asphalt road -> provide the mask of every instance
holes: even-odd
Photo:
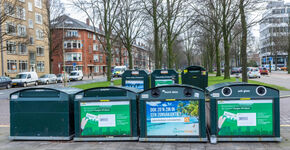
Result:
[[[35,86],[21,87],[17,87],[8,89],[4,88],[0,88],[0,100],[7,100],[9,99],[9,95],[14,92],[22,89],[34,87],[41,87],[54,88],[63,87],[63,84],[61,83],[56,83],[58,84],[41,85]],[[73,81],[68,83],[69,88],[71,86],[90,83],[97,82],[107,81],[106,80],[106,78],[102,76],[98,76],[100,77],[95,77],[94,79],[90,79],[84,78],[84,80],[80,81]]]

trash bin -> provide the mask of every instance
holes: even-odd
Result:
[[[80,89],[70,88],[55,89],[51,88],[30,88],[21,90],[15,92],[10,95],[10,139],[13,140],[70,140],[74,133],[74,122],[73,103],[74,93],[81,91]]]
[[[182,84],[186,84],[194,86],[201,88],[205,90],[205,89],[208,85],[208,72],[203,67],[199,66],[190,66],[183,70],[182,75]]]
[[[167,70],[154,70],[151,74],[151,88],[163,85],[165,85],[178,84],[179,82],[178,74],[175,70],[171,69]]]
[[[126,70],[122,75],[122,86],[127,87],[131,87],[136,88],[141,90],[145,90],[149,88],[149,77],[147,72],[143,70]]]
[[[75,134],[74,141],[123,141],[138,140],[137,125],[137,94],[138,90],[134,88],[114,87],[101,87],[97,88],[93,88],[85,90],[80,92],[75,95]]]
[[[210,112],[210,116],[208,121],[210,128],[210,137],[211,143],[215,143],[218,141],[281,141],[280,132],[280,125],[279,94],[279,90],[269,87],[252,84],[239,82],[235,83],[223,83],[214,85],[207,88],[207,92],[209,95],[210,100],[209,104],[207,108]]]
[[[176,142],[207,142],[206,130],[205,113],[205,102],[204,91],[200,88],[187,85],[168,85],[164,86],[155,87],[144,91],[139,94],[139,116],[140,136],[139,141],[153,141]]]

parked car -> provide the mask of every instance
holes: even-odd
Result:
[[[248,67],[248,73],[247,71],[248,78],[261,78],[261,76],[260,72],[258,68],[250,67]]]
[[[81,71],[72,71],[69,76],[69,80],[83,80],[83,72]]]
[[[67,81],[71,81],[69,79],[69,75],[67,74],[63,75],[65,74],[58,74],[57,77],[57,81],[58,83],[62,83],[66,78]]]
[[[241,73],[241,68],[239,67],[233,67],[231,70],[231,74]]]
[[[44,84],[57,83],[57,78],[55,74],[46,74],[44,75],[43,75],[39,78],[38,83],[40,84]]]
[[[287,71],[287,67],[281,67],[281,70],[286,71]]]
[[[115,68],[114,66],[113,74],[112,72],[113,77],[121,77],[122,75],[125,71],[126,69],[127,71],[127,67],[125,66],[116,66]]]
[[[36,72],[21,72],[23,73],[18,73],[16,76],[16,78],[12,80],[12,87],[17,86],[21,86],[25,87],[29,85],[33,85],[37,86],[38,84],[38,76]]]
[[[261,68],[259,68],[260,74],[263,75],[269,75],[269,72],[267,68],[263,67]]]
[[[0,78],[0,87],[6,87],[7,89],[11,88],[12,85],[11,84],[12,81],[9,77],[3,76],[1,77]]]

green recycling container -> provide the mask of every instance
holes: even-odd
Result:
[[[182,71],[182,76],[181,74],[182,80],[182,84],[186,84],[194,86],[201,88],[205,90],[205,89],[208,85],[208,72],[203,67],[199,66],[192,66],[188,67]]]
[[[202,89],[188,85],[179,85],[169,85],[161,86],[149,89],[139,93],[139,116],[140,136],[139,141],[148,141],[171,142],[207,142],[205,115],[205,99],[204,92]]]
[[[179,78],[178,74],[175,70],[171,69],[167,70],[154,70],[151,74],[151,88],[164,85],[178,84],[179,82]]]
[[[143,70],[126,70],[122,75],[122,86],[127,87],[131,87],[136,88],[141,90],[145,90],[149,88],[149,77],[147,72]]]
[[[70,140],[74,133],[74,122],[73,103],[74,93],[81,91],[80,89],[70,88],[52,89],[54,88],[30,88],[17,91],[11,94],[10,95],[10,139],[13,140]]]
[[[279,90],[270,87],[251,84],[241,82],[224,83],[218,84],[211,86],[206,89],[210,100],[209,104],[207,106],[207,111],[209,111],[208,125],[210,130],[210,137],[211,143],[215,143],[218,141],[281,141],[280,132],[280,119],[279,96]]]
[[[134,88],[116,87],[110,86],[112,87],[103,87],[87,89],[76,94],[74,103],[75,111],[75,134],[74,141],[125,141],[138,140],[137,111],[137,94],[140,90]]]

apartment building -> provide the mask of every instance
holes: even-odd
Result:
[[[107,69],[106,61],[108,61],[106,53],[103,48],[106,44],[103,44],[105,39],[101,26],[95,29],[91,26],[89,21],[87,19],[86,23],[80,21],[72,18],[66,15],[63,15],[56,20],[52,22],[52,34],[53,40],[52,44],[53,52],[52,60],[53,68],[53,73],[57,74],[63,72],[63,57],[65,60],[65,68],[66,72],[70,72],[74,70],[82,70],[85,75],[101,75],[105,73]],[[129,65],[128,53],[124,46],[119,42],[115,42],[112,47],[112,60],[111,62],[112,68],[115,66]],[[142,49],[142,54],[147,56],[142,56],[142,58],[149,58],[145,48]],[[147,65],[143,65],[141,69],[146,69]],[[137,47],[133,45],[133,49],[137,49]],[[137,54],[141,51],[136,51]],[[143,64],[149,64],[148,63],[141,63]],[[64,54],[62,53],[64,48]],[[96,34],[93,32],[96,31]]]
[[[289,25],[290,3],[286,3],[282,0],[272,0],[268,2],[266,11],[262,14],[263,20],[260,24],[260,54],[262,66],[266,66],[269,67],[270,62],[272,66],[273,69],[276,62],[275,56],[276,58],[277,56],[277,65],[278,67],[282,67],[287,66],[287,38],[290,27]]]
[[[0,54],[1,55],[0,67],[3,74],[11,77],[15,77],[19,72],[34,71],[40,76],[44,74],[49,73],[49,53],[48,40],[46,34],[48,31],[46,26],[48,22],[46,6],[46,0],[5,0],[1,2],[3,11],[1,15],[6,18],[4,24],[3,22],[1,27],[2,33],[2,50]]]

